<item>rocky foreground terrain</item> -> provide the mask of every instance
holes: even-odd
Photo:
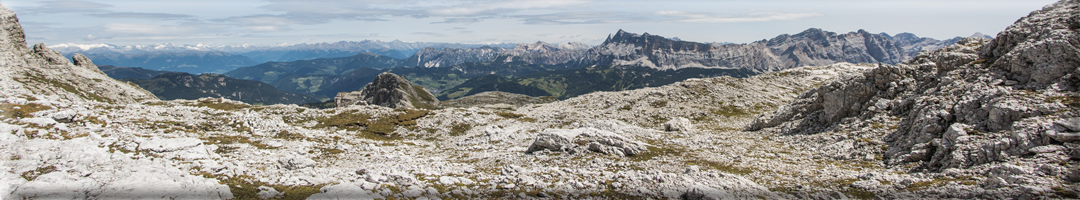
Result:
[[[14,13],[0,8],[0,106],[1,190],[4,199],[142,199],[146,198],[227,199],[281,198],[286,199],[436,199],[479,198],[545,199],[586,198],[778,199],[903,198],[1077,198],[1080,150],[1080,79],[1076,79],[1080,62],[1080,1],[1064,0],[1022,18],[992,40],[969,38],[935,51],[924,51],[910,61],[894,65],[838,64],[795,68],[741,79],[726,77],[687,80],[666,86],[616,92],[598,92],[556,102],[516,106],[444,108],[438,110],[390,108],[373,105],[312,109],[291,105],[254,106],[226,99],[160,101],[139,87],[107,78],[85,57],[75,56],[74,64],[41,44],[28,49]]]

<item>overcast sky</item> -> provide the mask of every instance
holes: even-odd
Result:
[[[192,0],[176,1],[154,0],[0,0],[2,4],[17,13],[30,43],[106,43],[120,45],[170,43],[177,44],[258,44],[307,43],[366,40],[477,43],[513,43],[543,41],[554,43],[581,42],[593,45],[601,43],[607,35],[620,30],[680,38],[687,41],[744,43],[773,37],[780,34],[794,34],[809,28],[821,28],[829,31],[843,33],[864,29],[873,33],[892,33],[910,32],[920,36],[940,39],[970,35],[976,32],[995,35],[1017,19],[1055,0],[922,0],[906,1],[884,0],[843,0],[821,1],[799,0],[761,0],[739,1],[715,0],[664,1],[652,0],[467,0],[420,1],[416,0]]]

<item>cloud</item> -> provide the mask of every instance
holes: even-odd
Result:
[[[146,19],[170,19],[189,18],[193,18],[193,16],[189,15],[176,14],[160,13],[150,13],[128,12],[113,12],[109,13],[89,14],[97,17],[110,18],[123,18]]]
[[[699,23],[722,23],[745,22],[785,21],[788,20],[794,20],[820,16],[824,14],[816,13],[793,13],[771,12],[759,12],[751,13],[745,16],[739,16],[735,17],[711,15],[706,13],[691,13],[679,11],[659,11],[653,14],[660,16],[673,17],[673,19],[669,19],[664,21],[676,22]]]
[[[117,34],[153,35],[173,35],[193,32],[198,29],[190,25],[186,26],[151,24],[120,23],[110,23],[103,25],[104,31]]]
[[[447,18],[443,20],[445,21],[439,22],[433,22],[430,24],[450,23],[470,24],[480,22],[481,20],[482,19],[474,18]]]
[[[53,1],[45,1],[39,2],[40,6],[27,8],[27,13],[83,13],[104,12],[106,8],[112,7],[112,5],[93,2],[76,0],[55,0]]]
[[[447,6],[428,9],[426,13],[436,16],[470,16],[487,15],[507,13],[516,11],[563,7],[575,5],[579,5],[589,2],[582,0],[512,0],[508,1],[483,1],[472,3]]]
[[[114,36],[101,37],[97,37],[91,34],[88,34],[87,36],[83,38],[83,41],[93,41],[103,39],[112,39],[113,37]]]
[[[628,13],[608,12],[561,12],[563,13],[558,13],[539,15],[517,15],[513,18],[519,18],[524,24],[545,25],[587,24],[620,23],[653,21],[651,19],[643,15],[637,15]]]
[[[448,36],[446,35],[441,33],[429,32],[414,32],[409,34],[420,35],[434,36],[439,37]]]

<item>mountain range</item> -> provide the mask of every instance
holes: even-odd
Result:
[[[399,59],[370,53],[338,58],[328,58],[288,62],[271,62],[249,67],[239,68],[224,74],[237,78],[262,81],[286,91],[332,96],[339,92],[356,91],[382,71],[396,73],[432,91],[442,100],[446,100],[487,91],[500,91],[532,95],[551,96],[563,99],[595,91],[614,91],[662,85],[691,78],[726,76],[745,77],[760,73],[810,65],[822,65],[842,62],[895,64],[912,57],[912,52],[936,48],[953,43],[959,39],[941,40],[918,37],[907,32],[893,36],[883,33],[873,34],[863,30],[842,34],[815,29],[810,29],[794,35],[785,34],[769,39],[746,44],[697,43],[647,34],[635,34],[620,30],[613,34],[602,44],[592,47],[577,42],[555,45],[543,42],[520,44],[511,49],[489,46],[477,48],[423,48],[409,58]],[[487,75],[504,76],[500,78],[469,79]]]
[[[245,67],[267,62],[285,62],[323,58],[344,57],[362,53],[372,53],[401,59],[406,58],[425,48],[475,48],[484,46],[507,47],[512,47],[516,44],[471,44],[391,41],[387,42],[372,40],[362,41],[343,41],[331,43],[264,45],[252,45],[248,44],[232,45],[208,45],[204,44],[188,45],[161,44],[151,45],[133,45],[121,46],[101,43],[97,44],[82,44],[66,43],[49,46],[68,57],[77,53],[88,57],[100,64],[130,67],[139,67],[148,69],[194,73],[223,73],[239,67]]]
[[[324,109],[293,105],[254,105],[223,98],[163,101],[134,84],[109,78],[89,58],[77,54],[70,59],[42,44],[26,45],[26,36],[14,12],[0,5],[0,164],[0,198],[7,199],[1074,199],[1080,197],[1080,58],[1080,0],[1060,0],[1019,18],[993,39],[970,37],[933,50],[924,50],[902,63],[844,63],[798,67],[738,78],[727,76],[688,79],[657,87],[585,94],[557,101],[550,98],[533,99],[534,103],[515,105],[502,100],[529,98],[496,92],[479,93],[447,106],[415,109],[384,105],[407,99],[433,100],[422,89],[388,72],[362,94],[364,102]],[[661,70],[639,66],[612,65],[579,67],[562,70]],[[484,76],[473,80],[515,78],[500,76]],[[888,55],[865,51],[866,55]]]

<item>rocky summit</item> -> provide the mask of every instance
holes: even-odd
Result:
[[[13,12],[0,8],[0,66],[0,160],[0,194],[5,199],[557,199],[935,199],[942,198],[1031,199],[1078,198],[1080,176],[1080,70],[1080,1],[1063,0],[1023,17],[993,39],[966,38],[936,50],[923,51],[906,62],[873,64],[838,63],[799,67],[742,78],[722,77],[690,79],[662,86],[614,92],[595,92],[559,101],[544,100],[531,104],[508,104],[491,98],[516,98],[495,93],[441,109],[420,107],[411,97],[425,92],[388,72],[362,90],[352,102],[330,109],[314,109],[291,105],[253,105],[221,98],[162,101],[136,86],[106,77],[84,57],[75,56],[74,64],[39,44],[29,49]],[[381,100],[367,101],[368,93]],[[484,106],[486,101],[506,106]]]
[[[385,72],[378,75],[371,83],[367,85],[360,91],[339,93],[334,100],[336,106],[342,107],[352,105],[377,105],[391,108],[426,109],[434,109],[440,103],[432,94],[422,87],[413,84],[404,78],[393,73]]]

